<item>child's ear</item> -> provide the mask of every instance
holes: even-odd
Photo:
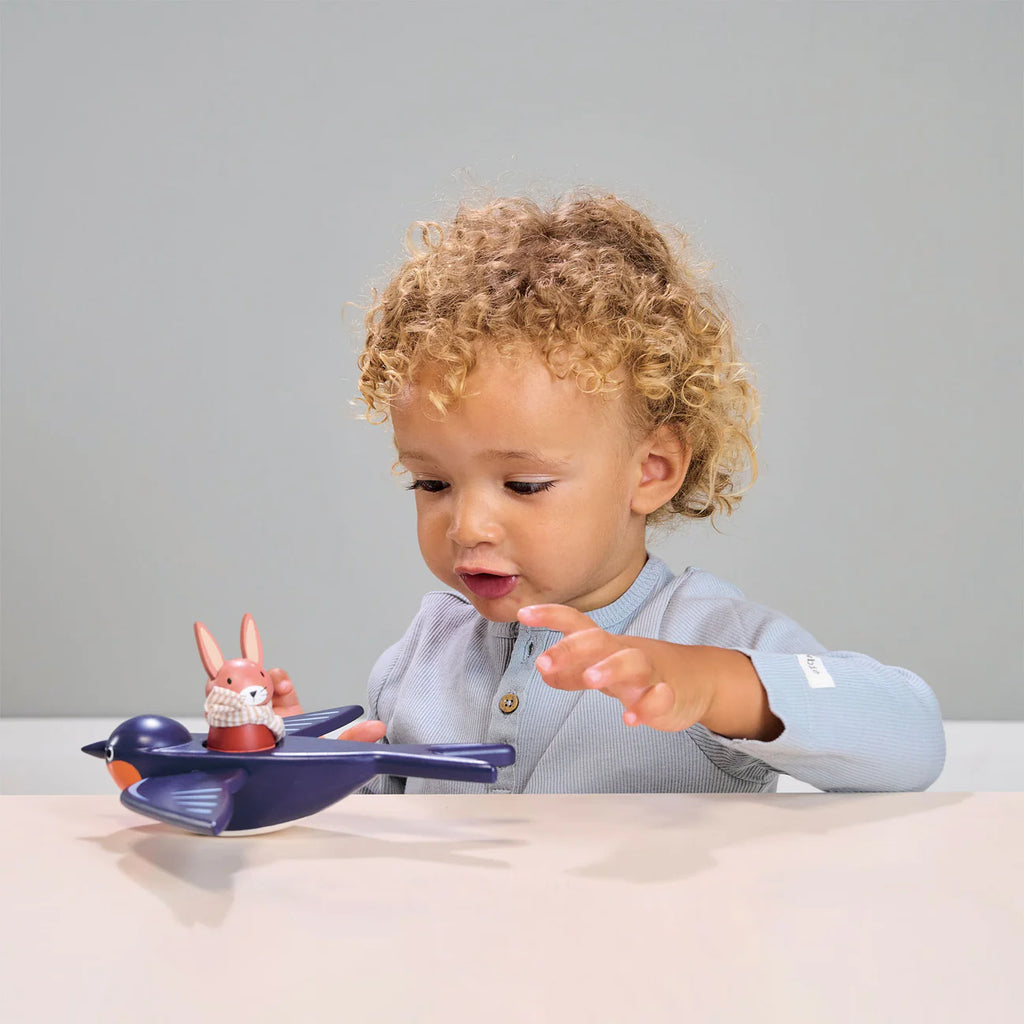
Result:
[[[664,424],[646,437],[638,448],[639,474],[631,502],[631,510],[637,514],[648,515],[669,501],[681,487],[691,460],[692,448],[682,440],[670,426]]]

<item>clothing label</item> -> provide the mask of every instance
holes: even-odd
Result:
[[[808,682],[812,688],[824,688],[835,687],[834,680],[825,667],[819,656],[802,654],[796,656]]]

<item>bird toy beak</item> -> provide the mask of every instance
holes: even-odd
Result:
[[[101,740],[86,745],[81,748],[81,751],[92,756],[103,759],[105,758],[105,753],[106,741]]]

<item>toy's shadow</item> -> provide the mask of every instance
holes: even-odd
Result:
[[[457,839],[410,836],[411,826],[404,827],[402,838],[392,840],[338,832],[299,824],[276,833],[251,837],[206,837],[184,832],[167,825],[157,823],[115,831],[109,835],[82,838],[119,857],[118,868],[134,882],[158,897],[182,924],[217,926],[226,918],[234,898],[234,881],[236,874],[282,861],[329,860],[339,862],[389,858],[493,870],[509,869],[509,863],[480,854],[499,848],[521,845],[520,839],[469,838]]]
[[[859,793],[843,794],[803,794],[732,795],[727,798],[692,796],[681,816],[678,805],[656,801],[638,801],[633,810],[638,826],[597,861],[569,870],[568,874],[593,879],[605,879],[638,883],[657,883],[684,878],[715,867],[723,849],[790,833],[811,837],[844,828],[929,813],[970,798],[970,793],[929,793],[922,802],[922,794]],[[735,814],[736,802],[746,805],[743,814]]]

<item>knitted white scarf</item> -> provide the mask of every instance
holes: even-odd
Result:
[[[275,713],[271,704],[254,705],[247,702],[242,695],[224,687],[217,686],[212,689],[206,699],[204,710],[208,725],[218,727],[228,727],[249,724],[260,724],[269,728],[279,742],[284,736],[285,728],[282,718]]]

